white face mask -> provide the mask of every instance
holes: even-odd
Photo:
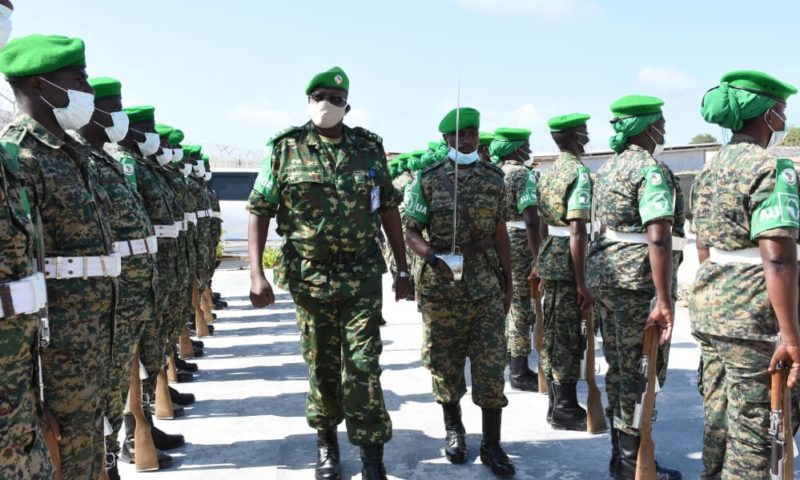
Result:
[[[308,112],[313,124],[320,128],[330,128],[335,126],[342,122],[346,112],[346,106],[342,107],[337,107],[326,100],[318,103],[311,100],[308,105]]]
[[[659,155],[664,152],[665,144],[665,132],[662,132],[655,127],[652,128],[659,133],[662,137],[662,142],[660,143],[656,143],[654,139],[648,134],[651,140],[655,143],[655,147],[654,151],[652,155],[655,156]]]
[[[178,162],[182,161],[183,157],[183,149],[181,148],[176,148],[178,149],[173,149],[173,160],[174,162]]]
[[[74,90],[67,90],[42,77],[38,77],[49,84],[67,93],[68,99],[68,103],[66,107],[54,107],[48,100],[41,96],[40,97],[46,104],[52,108],[55,118],[63,130],[78,130],[89,123],[94,112],[94,94]]]
[[[200,162],[198,164],[193,166],[194,176],[198,178],[202,178],[205,174],[205,167],[204,163]]]
[[[5,45],[8,41],[12,30],[12,24],[10,18],[12,14],[13,10],[3,5],[0,5],[0,48]]]
[[[136,142],[139,149],[142,155],[146,157],[155,154],[159,150],[160,146],[160,138],[157,133],[149,132],[146,133],[142,132],[138,132],[145,136],[145,141],[141,143],[140,142]]]
[[[103,127],[108,139],[109,143],[117,143],[126,137],[129,127],[129,118],[124,111],[120,111],[111,113],[105,112],[112,118],[112,126],[106,127],[95,121],[93,122],[98,126]]]
[[[452,160],[460,165],[468,165],[478,161],[480,157],[478,151],[476,150],[470,153],[466,154],[460,152],[454,148],[450,147],[448,153],[448,157]]]
[[[767,123],[768,129],[769,127],[772,132],[771,136],[766,148],[770,148],[781,144],[785,138],[787,133],[786,123],[786,119],[773,110],[771,109],[764,113],[764,118]],[[767,120],[766,115],[771,111],[779,118],[783,121],[784,125],[782,130],[774,130]]]
[[[156,156],[157,161],[160,166],[165,166],[173,160],[173,153],[172,149],[162,148],[162,154]]]
[[[588,152],[592,150],[591,139],[590,135],[586,134],[578,133],[578,135],[585,138],[585,140],[582,144],[580,141],[578,142],[581,146],[583,150],[584,153]]]
[[[181,172],[184,176],[184,177],[188,177],[192,170],[192,165],[187,163],[184,163]]]
[[[206,172],[204,176],[204,180],[207,182],[211,180],[212,176],[212,172]]]

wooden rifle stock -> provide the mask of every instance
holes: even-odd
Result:
[[[174,419],[174,413],[169,391],[167,375],[164,369],[160,368],[157,376],[155,396],[156,396],[155,402],[156,408],[155,415],[157,419]]]
[[[180,354],[181,358],[185,359],[194,358],[194,351],[193,347],[189,333],[189,327],[184,325],[180,338]]]
[[[586,322],[586,340],[587,344],[586,359],[586,380],[588,389],[587,400],[587,432],[593,434],[604,432],[607,428],[600,390],[597,385],[595,375],[595,352],[594,333],[593,312],[590,308],[582,311],[582,316]]]
[[[139,373],[140,363],[138,350],[134,358],[131,372],[131,387],[129,393],[129,404],[131,412],[135,419],[135,433],[134,437],[135,447],[135,462],[136,470],[140,472],[147,471],[155,471],[159,469],[159,465],[150,425],[144,413],[142,405],[142,393],[141,382]]]
[[[775,371],[771,375],[771,398],[770,427],[769,431],[771,439],[770,478],[777,480],[789,480],[794,479],[793,442],[791,416],[791,390],[786,387],[787,375],[786,367],[781,361]]]
[[[639,430],[641,440],[637,459],[636,480],[655,480],[657,475],[655,463],[655,445],[652,438],[652,419],[655,401],[656,371],[658,358],[659,330],[657,325],[653,325],[645,330],[643,349],[643,356],[646,360],[646,376],[647,384],[642,411],[641,424]]]
[[[54,467],[56,480],[62,480],[62,474],[59,441],[53,428],[43,428],[43,440],[49,452]]]
[[[543,319],[543,313],[541,301],[541,296],[539,290],[540,279],[535,277],[530,281],[531,296],[534,307],[536,320],[535,325],[535,347],[538,357],[538,393],[543,394],[548,394],[548,388],[542,365],[543,338],[544,334]]]
[[[205,337],[210,336],[210,333],[204,312],[202,310],[198,286],[193,278],[194,287],[193,285],[193,305],[195,309],[195,324],[197,337]]]

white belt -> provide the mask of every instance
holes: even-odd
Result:
[[[139,239],[115,242],[114,245],[114,251],[124,257],[133,255],[150,254],[155,254],[158,250],[157,238],[155,235],[143,239]]]
[[[510,222],[506,222],[506,226],[508,227],[520,229],[524,230],[527,228],[525,222],[523,221],[512,221]],[[221,219],[221,214],[219,216]]]
[[[184,231],[188,231],[188,226],[189,222],[186,220],[179,220],[175,222],[174,223],[175,227],[177,228],[178,232]]]
[[[222,219],[222,215],[220,211],[212,211],[211,216],[214,218]]]
[[[196,212],[198,218],[206,218],[211,216],[213,212],[209,209],[205,210],[201,210]]]
[[[607,229],[604,234],[605,238],[614,241],[627,243],[644,244],[648,244],[648,238],[646,233],[636,233],[620,232]],[[681,251],[685,248],[686,239],[682,237],[678,237],[672,236],[672,251]]]
[[[554,226],[548,225],[548,235],[555,237],[570,237],[570,226]]]
[[[758,265],[762,264],[761,252],[759,247],[754,247],[729,251],[720,250],[714,247],[709,247],[709,261],[716,264],[734,264],[738,263],[743,264]],[[796,246],[798,258],[800,259],[800,245]]]
[[[90,277],[118,277],[121,271],[121,255],[116,253],[106,256],[59,257],[45,258],[45,274],[47,279],[66,279],[81,278],[86,279]]]
[[[29,314],[37,312],[46,305],[47,301],[45,277],[42,273],[35,273],[20,280],[0,285],[0,318],[8,317],[21,314]]]
[[[154,229],[156,234],[156,237],[161,238],[178,238],[179,234],[182,225],[180,226],[176,224],[171,224],[169,225],[154,225]]]
[[[196,225],[198,216],[200,216],[195,213],[185,213],[185,221]]]

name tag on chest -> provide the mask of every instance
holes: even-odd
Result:
[[[373,186],[370,191],[370,212],[375,213],[380,207],[380,186]]]

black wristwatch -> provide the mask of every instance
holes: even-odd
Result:
[[[432,251],[431,251],[425,256],[424,261],[430,266],[434,266],[436,262],[437,258],[434,252]]]

